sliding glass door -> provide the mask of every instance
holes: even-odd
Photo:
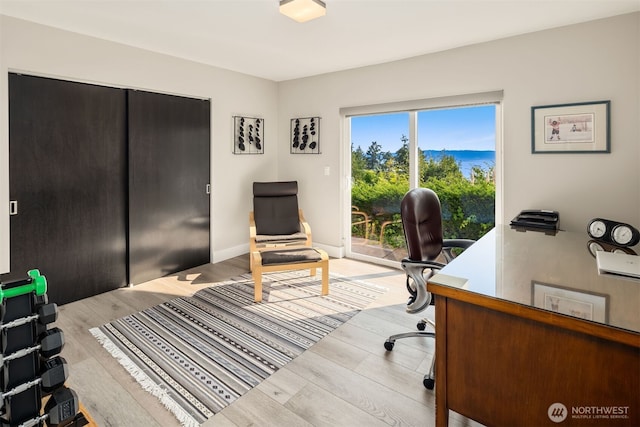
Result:
[[[347,256],[389,265],[396,263],[407,255],[400,217],[400,202],[407,191],[418,186],[431,188],[439,195],[442,206],[445,238],[461,237],[478,239],[495,225],[496,130],[497,104],[490,103],[367,115],[348,116],[351,142],[351,219]]]

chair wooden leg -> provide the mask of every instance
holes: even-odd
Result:
[[[325,251],[317,250],[321,256],[321,260],[315,260],[311,262],[304,263],[284,264],[270,264],[266,266],[262,266],[262,254],[258,251],[252,252],[250,256],[251,262],[251,271],[254,284],[254,302],[262,302],[262,276],[264,272],[282,271],[293,270],[297,270],[309,268],[311,276],[316,276],[318,267],[322,269],[322,284],[321,295],[329,295],[329,258]]]
[[[322,295],[328,295],[329,291],[329,276],[328,261],[324,261],[322,264]]]
[[[257,251],[252,258],[252,276],[254,284],[254,302],[262,302],[262,260],[260,255]]]
[[[255,268],[253,272],[254,290],[254,301],[257,302],[261,302],[262,300],[262,277],[261,273],[258,273]]]

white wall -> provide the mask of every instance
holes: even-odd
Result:
[[[543,208],[559,210],[562,229],[584,231],[589,219],[599,216],[628,222],[640,228],[640,60],[640,12],[606,19],[519,36],[385,64],[284,82],[279,85],[279,141],[281,145],[278,157],[280,177],[293,178],[300,180],[302,206],[314,232],[314,241],[342,248],[344,233],[343,208],[344,179],[339,175],[344,166],[343,146],[351,143],[341,135],[339,108],[501,90],[504,94],[503,109],[504,195],[502,216],[506,223],[524,208]],[[611,154],[531,154],[531,106],[570,103],[611,99]],[[321,155],[290,155],[288,148],[289,118],[321,116]],[[322,174],[323,166],[330,166],[332,173],[328,178]]]
[[[212,99],[212,258],[214,262],[247,252],[247,214],[251,209],[251,185],[252,181],[297,179],[300,184],[300,203],[313,229],[314,241],[337,255],[343,253],[344,148],[339,109],[344,107],[504,90],[504,219],[508,221],[522,208],[537,207],[559,209],[563,229],[584,230],[590,217],[600,216],[626,221],[640,227],[640,79],[640,12],[598,21],[535,33],[390,63],[285,82],[277,83],[3,16],[0,16],[0,88],[7,88],[7,71],[12,71]],[[530,106],[611,99],[612,154],[530,154]],[[240,156],[231,154],[231,118],[235,113],[265,118],[265,154]],[[321,116],[321,155],[291,155],[288,147],[290,118]],[[9,197],[8,158],[8,100],[6,90],[0,90],[0,199],[5,207]],[[9,216],[4,207],[0,216],[0,272],[9,271]],[[323,175],[326,165],[330,168],[330,176]]]
[[[57,78],[211,99],[212,119],[212,134],[211,143],[212,169],[212,257],[214,261],[245,253],[248,246],[248,213],[252,207],[251,186],[252,180],[272,180],[277,178],[276,142],[277,138],[277,84],[271,81],[146,51],[0,15],[0,115],[0,198],[2,207],[0,215],[0,273],[9,271],[9,220],[8,211],[9,189],[8,164],[8,116],[7,73],[11,71]],[[265,155],[232,155],[232,116],[237,114],[265,118]]]

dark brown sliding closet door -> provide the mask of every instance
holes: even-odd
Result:
[[[210,213],[207,186],[209,182],[210,134],[210,105],[209,101],[138,91],[128,91],[129,133],[129,208],[130,282],[135,284],[209,262],[209,233]]]
[[[9,155],[10,199],[17,202],[17,214],[10,216],[10,273],[2,276],[2,280],[26,277],[26,270],[38,267],[49,282],[48,294],[50,301],[62,304],[114,289],[126,285],[126,197],[127,176],[126,165],[126,97],[125,90],[9,73]]]

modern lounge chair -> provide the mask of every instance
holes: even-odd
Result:
[[[250,232],[249,250],[251,259],[249,265],[253,265],[253,253],[272,250],[301,247],[312,247],[311,229],[305,219],[302,211],[298,206],[298,186],[297,181],[289,181],[285,182],[253,182],[253,204],[254,210],[249,214]]]

